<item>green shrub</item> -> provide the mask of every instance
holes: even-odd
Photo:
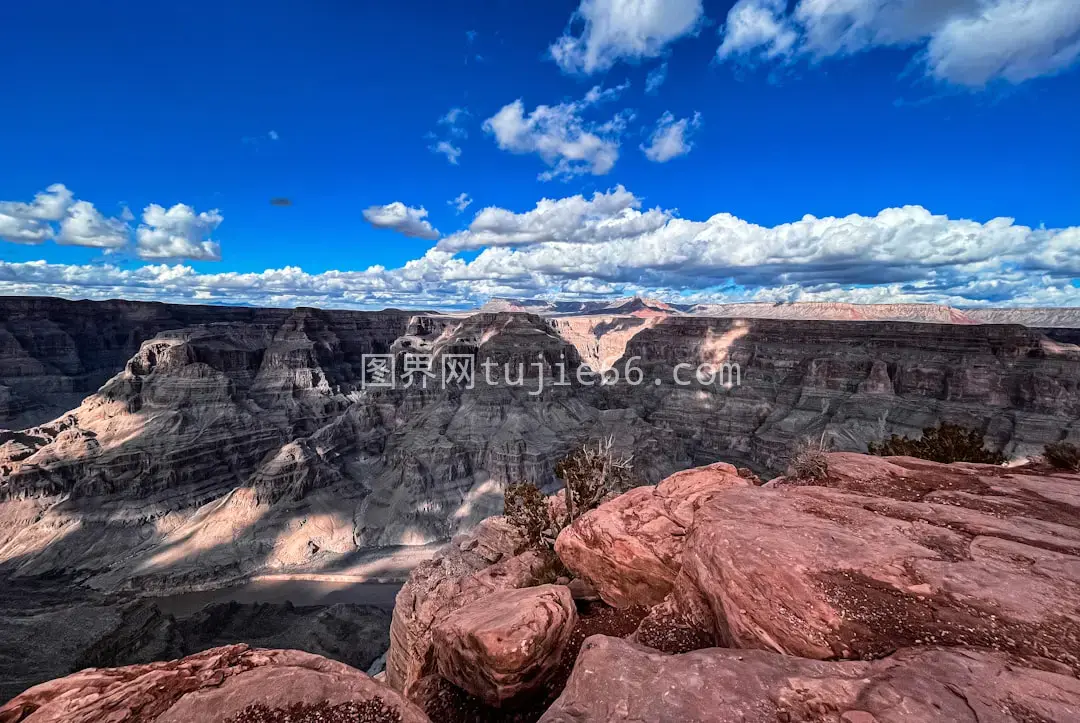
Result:
[[[560,531],[583,514],[595,508],[612,495],[622,493],[634,485],[631,458],[618,457],[614,452],[612,438],[591,445],[587,444],[576,450],[556,464],[555,473],[563,480],[565,488],[566,512],[562,515],[554,514],[548,500],[536,486],[530,483],[509,484],[504,493],[504,514],[509,522],[522,533],[530,547],[538,549],[552,549]]]
[[[1059,441],[1045,445],[1043,455],[1047,462],[1056,468],[1071,471],[1080,471],[1080,448],[1073,444],[1063,441]]]
[[[942,422],[939,426],[924,429],[921,438],[913,439],[896,435],[885,441],[868,445],[869,453],[879,456],[910,456],[941,463],[966,462],[1000,465],[1006,461],[1005,455],[985,449],[983,436],[981,432],[961,426]]]

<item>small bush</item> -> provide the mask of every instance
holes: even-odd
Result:
[[[632,467],[632,457],[619,457],[613,451],[613,439],[609,437],[592,445],[586,444],[559,462],[555,468],[556,475],[565,481],[568,523],[576,519],[586,512],[598,506],[606,497],[624,492],[634,486]]]
[[[791,459],[787,471],[788,477],[801,482],[814,482],[823,480],[828,476],[827,447],[823,434],[821,439],[816,443],[805,440],[799,444],[794,455]]]
[[[523,534],[529,547],[535,548],[553,546],[553,538],[550,545],[546,543],[545,536],[552,524],[547,499],[537,487],[529,482],[507,485],[504,495],[504,514],[509,522]]]
[[[554,515],[546,497],[536,486],[530,483],[508,484],[504,494],[504,513],[509,522],[522,532],[530,547],[538,549],[552,549],[560,531],[586,512],[595,508],[609,496],[624,492],[634,485],[631,459],[615,455],[611,438],[592,445],[582,446],[562,460],[555,467],[556,474],[564,481],[566,496],[566,515]]]
[[[1080,471],[1080,448],[1073,444],[1063,441],[1059,441],[1045,445],[1043,455],[1047,462],[1057,469],[1072,471]]]
[[[879,456],[910,456],[941,463],[966,462],[1001,465],[1006,461],[1005,455],[985,449],[983,435],[979,431],[948,423],[942,423],[938,426],[924,429],[921,438],[915,439],[894,435],[889,439],[879,443],[868,444],[869,453]]]

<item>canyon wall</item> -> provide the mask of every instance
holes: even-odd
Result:
[[[1050,336],[1023,326],[705,318],[701,317],[550,319],[519,313],[485,313],[464,317],[424,314],[232,309],[119,303],[87,306],[51,300],[7,300],[1,383],[32,403],[34,388],[66,390],[89,384],[130,346],[136,346],[98,390],[48,422],[0,435],[0,569],[19,576],[74,575],[101,590],[171,591],[212,586],[262,573],[347,572],[394,579],[409,567],[379,561],[433,544],[501,510],[504,484],[524,479],[553,490],[555,461],[584,441],[611,436],[620,452],[632,455],[639,480],[653,483],[680,469],[721,459],[747,466],[767,478],[783,470],[793,449],[803,441],[854,451],[893,433],[913,434],[942,420],[983,430],[988,444],[1014,457],[1032,454],[1054,439],[1080,440],[1080,350],[1065,329]],[[399,362],[410,351],[433,355],[435,371],[446,354],[465,355],[477,363],[474,389],[428,384],[377,390],[363,385],[362,354],[387,352]],[[641,370],[642,383],[582,386],[573,380],[582,361],[625,374],[628,364]],[[737,364],[738,384],[675,383],[692,379],[698,364]],[[479,365],[492,361],[497,378],[521,365],[520,385],[483,382]],[[193,325],[154,330],[193,319]]]

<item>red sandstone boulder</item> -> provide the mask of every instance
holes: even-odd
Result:
[[[432,629],[448,615],[463,606],[496,592],[533,586],[551,569],[553,554],[529,551],[518,554],[525,544],[521,535],[500,516],[485,520],[469,532],[457,537],[434,559],[417,567],[397,596],[391,626],[391,643],[387,658],[387,682],[392,688],[406,693],[419,679],[436,672],[432,644]]]
[[[657,486],[636,488],[587,513],[561,532],[556,543],[556,552],[565,565],[590,583],[605,602],[616,607],[659,604],[671,589],[679,569],[684,537],[693,523],[697,510],[711,499],[729,489],[751,487],[753,483],[739,475],[735,467],[724,462],[706,467],[684,471],[668,477]]]
[[[453,612],[433,629],[437,669],[442,676],[490,705],[498,706],[507,701],[543,687],[560,663],[577,619],[576,608],[568,588],[554,584],[491,594]]]
[[[1019,721],[1080,721],[1080,680],[1070,676],[1015,666],[1003,655],[969,649],[912,649],[875,662],[823,662],[751,650],[711,649],[671,656],[617,638],[594,636],[586,640],[565,690],[540,720],[544,723],[583,723],[617,721],[648,721],[652,723],[775,723],[779,721],[835,721],[845,723],[948,721],[952,723],[989,723]]]
[[[347,665],[299,651],[252,649],[243,644],[215,649],[174,661],[107,669],[90,669],[31,688],[0,708],[0,723],[243,723],[282,719],[287,712],[296,723],[369,720],[375,722],[428,723],[427,716],[399,694]]]
[[[773,489],[732,490],[707,502],[698,512],[682,558],[682,575],[668,604],[693,616],[720,642],[742,648],[763,648],[807,658],[875,658],[905,647],[927,644],[983,647],[1010,653],[1032,666],[1080,673],[1080,476],[976,465],[945,465],[904,458],[883,459],[849,454],[831,454],[827,487],[777,487]]]

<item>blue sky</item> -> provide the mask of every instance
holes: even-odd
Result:
[[[743,0],[739,3],[666,0],[367,2],[189,2],[182,6],[114,0],[100,3],[8,3],[0,32],[0,61],[7,70],[0,120],[0,238],[0,293],[321,306],[469,306],[491,295],[575,297],[640,293],[701,300],[815,299],[1078,305],[1080,266],[1080,71],[1080,4],[1072,0],[849,0]]]

